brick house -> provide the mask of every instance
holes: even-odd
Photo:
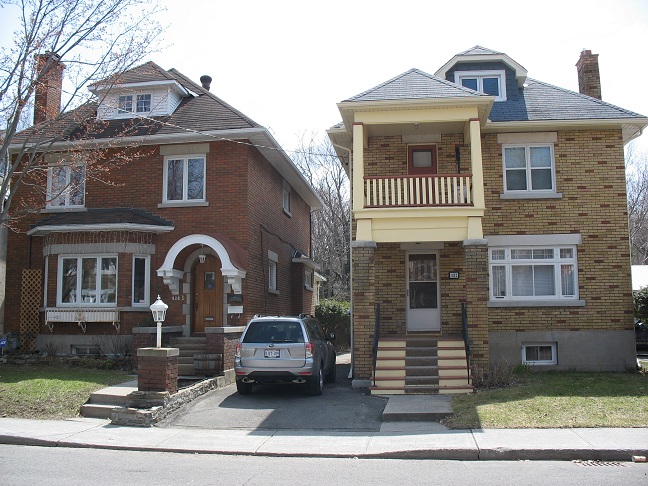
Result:
[[[123,336],[138,348],[155,344],[155,329],[149,308],[158,294],[169,307],[162,334],[165,345],[173,337],[206,336],[208,352],[214,352],[212,341],[235,339],[242,326],[255,314],[295,314],[313,311],[313,274],[318,268],[310,259],[310,211],[321,206],[319,198],[267,130],[211,93],[209,76],[203,76],[199,85],[174,69],[165,70],[150,61],[108,81],[90,86],[98,101],[48,121],[60,111],[60,96],[36,96],[35,126],[23,134],[24,140],[36,130],[60,130],[62,141],[42,158],[48,166],[47,194],[40,196],[41,210],[20,221],[19,232],[8,235],[6,331],[21,335],[23,350],[56,348],[60,353],[90,353],[97,343]],[[86,175],[106,161],[114,162],[108,185]],[[24,188],[17,198],[33,195]]]
[[[598,56],[584,49],[577,64],[580,94],[527,77],[527,71],[508,55],[477,46],[455,56],[432,76],[415,68],[338,104],[343,121],[327,131],[331,139],[352,180],[352,300],[354,378],[361,384],[371,383],[381,393],[470,391],[468,369],[483,370],[503,359],[513,365],[524,363],[543,369],[624,370],[635,365],[624,159],[624,144],[640,134],[648,118],[601,101]]]

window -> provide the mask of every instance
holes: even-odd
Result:
[[[164,169],[164,202],[196,202],[205,201],[205,155],[192,155],[183,157],[173,156],[165,158]]]
[[[47,199],[47,208],[63,208],[84,207],[85,201],[85,165],[58,165],[48,168]]]
[[[97,306],[116,305],[117,285],[117,256],[87,256],[59,256],[59,276],[58,283],[57,304],[63,306]]]
[[[491,301],[566,300],[578,300],[576,246],[538,247],[529,247],[489,248],[490,294]]]
[[[522,360],[523,364],[540,365],[550,365],[557,364],[556,353],[556,343],[541,343],[539,344],[524,344],[522,347]]]
[[[284,213],[291,217],[291,187],[285,180],[283,183],[283,194],[282,205]]]
[[[506,101],[506,96],[505,71],[500,70],[496,71],[459,71],[455,72],[455,83],[487,95],[494,96],[496,101]]]
[[[306,268],[305,271],[305,281],[304,279],[306,289],[311,290],[313,290],[314,285],[313,278],[313,269],[309,268]]]
[[[134,97],[133,95],[120,95],[118,98],[118,114],[132,114],[133,112],[140,113],[147,113],[151,111],[151,102],[152,98],[151,94],[139,94]]]
[[[272,251],[268,251],[268,291],[274,293],[278,293],[277,282],[277,271],[278,255]]]
[[[133,262],[132,289],[132,306],[149,306],[150,286],[150,256],[146,255],[142,256],[133,255]]]
[[[509,145],[503,147],[504,169],[504,192],[555,192],[554,154],[552,145],[527,144],[525,145]]]
[[[408,170],[409,174],[433,174],[437,172],[437,149],[436,145],[408,145]]]

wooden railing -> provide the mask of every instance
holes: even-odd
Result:
[[[453,206],[472,206],[471,174],[436,174],[421,176],[369,176],[364,178],[365,186],[365,208],[406,207]]]

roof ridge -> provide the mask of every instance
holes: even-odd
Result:
[[[640,117],[644,117],[643,115],[602,100],[586,95],[577,91],[570,90],[559,86],[554,85],[550,83],[538,80],[534,78],[527,78],[527,83],[531,82],[543,85],[556,90],[573,95],[586,100],[594,102],[603,106],[613,108],[622,112],[629,115]]]

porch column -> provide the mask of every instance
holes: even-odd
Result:
[[[483,179],[483,166],[482,157],[481,134],[480,123],[479,119],[471,119],[469,123],[468,136],[471,148],[471,169],[473,185],[473,202],[475,208],[485,208],[484,184]]]
[[[488,254],[487,241],[483,239],[476,239],[463,241],[465,263],[466,283],[465,287],[466,295],[468,326],[468,335],[470,347],[471,361],[472,365],[487,371],[489,364],[488,333],[488,297],[489,293],[488,278]]]
[[[173,394],[177,392],[178,370],[178,364],[179,348],[141,348],[137,350],[138,362],[138,391],[143,392],[166,392]]]
[[[351,243],[352,261],[352,321],[353,343],[353,374],[354,382],[358,381],[370,381],[372,374],[372,357],[373,335],[375,312],[375,257],[376,243],[372,241],[354,241]]]

